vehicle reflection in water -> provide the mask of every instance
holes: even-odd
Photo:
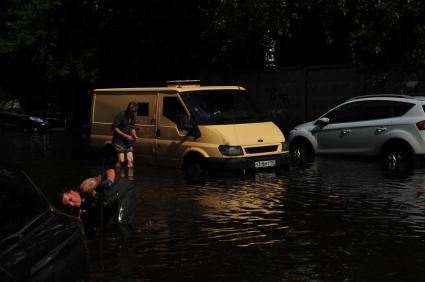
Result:
[[[126,171],[128,176],[133,175],[137,190],[136,224],[131,239],[127,242],[121,241],[113,225],[106,227],[102,245],[99,234],[88,241],[94,281],[138,280],[145,281],[422,281],[425,267],[425,205],[425,170],[421,168],[408,175],[394,177],[385,173],[377,162],[368,160],[318,157],[309,165],[290,165],[287,169],[225,176],[214,175],[203,181],[188,181],[180,170],[136,165],[133,171]],[[7,138],[8,143],[1,146],[4,155],[31,169],[30,176],[52,196],[65,185],[77,185],[85,177],[98,174],[102,169],[99,161],[88,158],[80,140],[52,134],[45,148],[39,147],[44,153],[30,153],[30,147],[22,136]],[[2,134],[0,141],[6,140]]]
[[[286,191],[284,180],[273,177],[274,173],[259,173],[254,175],[255,178],[241,181],[240,177],[232,180],[226,179],[212,181],[200,189],[200,194],[198,200],[201,206],[200,213],[209,223],[207,227],[203,227],[201,231],[206,232],[205,236],[210,239],[214,239],[223,242],[232,242],[239,247],[245,247],[255,245],[268,244],[279,242],[280,238],[269,235],[270,230],[275,232],[286,229],[288,226],[282,225],[282,215],[284,211],[283,199]]]

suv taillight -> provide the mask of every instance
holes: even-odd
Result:
[[[416,128],[417,126],[418,130],[425,130],[425,120],[423,121],[419,121],[421,122],[416,123]]]

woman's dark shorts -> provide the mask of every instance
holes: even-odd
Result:
[[[113,142],[113,145],[117,153],[123,153],[134,152],[133,142]]]

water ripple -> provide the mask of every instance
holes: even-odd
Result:
[[[137,211],[135,228],[130,241],[124,244],[112,226],[105,231],[103,245],[98,237],[88,242],[93,270],[93,281],[355,281],[422,281],[425,274],[425,169],[419,168],[413,174],[403,177],[394,177],[385,174],[374,161],[336,158],[317,158],[311,165],[295,166],[272,172],[209,178],[203,185],[187,184],[180,170],[137,165],[135,171]],[[78,141],[67,135],[27,136],[13,134],[0,136],[2,155],[28,169],[35,182],[52,198],[62,186],[77,185],[85,177],[97,174],[103,167],[88,160]]]

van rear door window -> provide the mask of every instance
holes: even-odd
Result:
[[[137,116],[148,116],[149,114],[149,103],[138,103],[138,109]]]

